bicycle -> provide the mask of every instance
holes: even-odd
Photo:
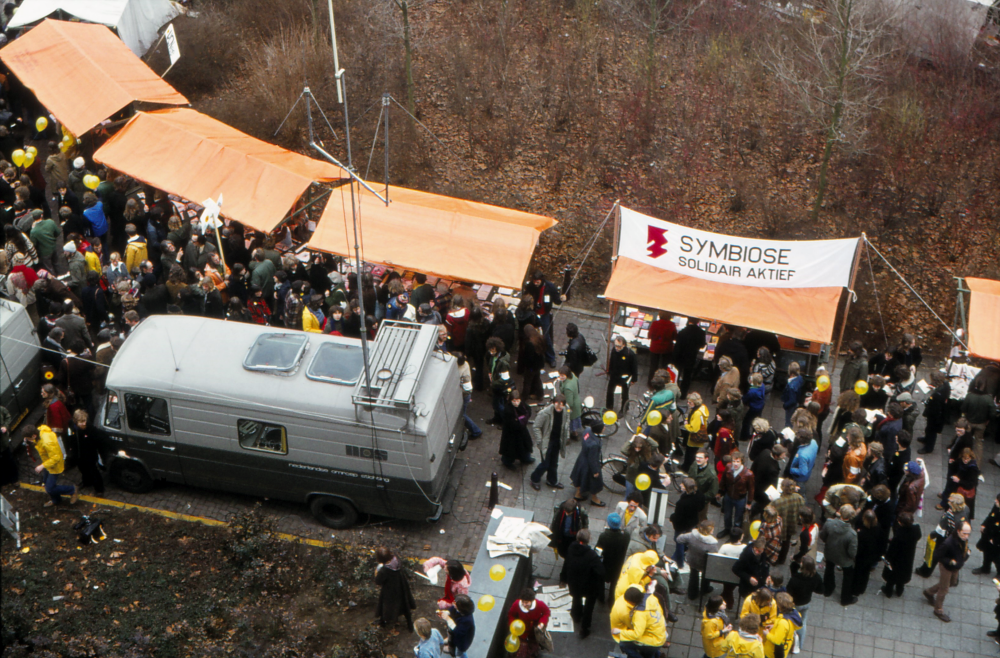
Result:
[[[610,493],[621,494],[625,492],[625,486],[623,478],[627,467],[627,460],[619,455],[612,455],[602,460],[602,473],[605,487]],[[682,469],[684,450],[681,445],[676,445],[664,463],[670,481],[668,485],[678,493],[682,493],[681,486],[684,479],[688,477],[688,473]],[[613,476],[621,474],[620,482],[615,480]]]
[[[652,399],[653,391],[646,391],[640,399],[629,399],[625,406],[624,411],[622,415],[626,426],[633,435],[642,428],[645,420],[645,411],[649,406]]]
[[[602,438],[607,438],[614,435],[618,431],[619,427],[620,419],[609,425],[604,422],[603,416],[602,412],[594,407],[594,400],[592,396],[587,396],[582,402],[583,409],[581,417],[581,421],[584,426],[591,428],[594,434]]]

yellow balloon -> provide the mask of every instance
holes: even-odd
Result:
[[[510,626],[510,630],[511,636],[515,637],[519,637],[524,633],[526,629],[525,625],[523,621],[519,619],[516,619],[511,622]]]
[[[507,652],[511,653],[515,653],[519,650],[520,646],[520,642],[519,638],[513,635],[509,635],[505,640],[505,644],[504,645]]]
[[[100,180],[97,176],[92,174],[89,174],[83,177],[83,182],[86,187],[91,190],[95,190],[100,184]]]
[[[760,530],[761,522],[760,520],[756,520],[751,524],[750,529],[750,534],[752,539],[756,540],[759,534]]]
[[[829,377],[825,375],[821,375],[817,380],[817,390],[822,392],[827,390],[830,388],[831,384]]]
[[[26,151],[24,155],[24,168],[30,167],[34,163],[35,159],[35,154],[30,151]]]
[[[614,411],[609,410],[604,413],[602,419],[605,425],[612,425],[616,423],[618,418]]]
[[[643,473],[636,478],[635,484],[636,488],[642,491],[646,490],[650,487],[651,483],[650,477],[647,474]]]
[[[857,380],[854,386],[854,391],[859,395],[864,395],[868,391],[869,387],[867,381],[863,380]]]
[[[35,125],[38,132],[44,131],[48,126],[48,119],[43,116],[36,119]]]
[[[30,153],[36,157],[38,152],[36,147],[32,146],[28,146],[25,150],[26,153]]]
[[[67,140],[62,140],[58,146],[60,151],[64,153],[72,146],[71,142]]]
[[[15,166],[21,167],[24,163],[25,159],[25,151],[21,149],[16,149],[18,150],[13,151],[11,156],[11,160]]]
[[[478,599],[478,607],[480,610],[485,612],[490,611],[494,607],[495,601],[494,597],[491,595],[485,594]]]
[[[662,421],[662,414],[656,410],[651,410],[647,416],[647,423],[651,426],[659,425]]]
[[[506,573],[505,567],[499,564],[495,564],[490,568],[489,573],[490,578],[495,581],[500,581],[505,577]]]

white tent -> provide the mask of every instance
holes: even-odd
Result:
[[[132,52],[141,57],[157,41],[159,28],[179,14],[179,10],[168,0],[25,0],[10,20],[8,28],[19,28],[34,24],[55,12],[60,11],[86,22],[103,24],[113,29]]]

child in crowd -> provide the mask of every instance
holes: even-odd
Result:
[[[443,650],[444,640],[440,632],[436,629],[432,627],[430,621],[425,618],[419,618],[414,623],[414,627],[420,640],[414,648],[415,658],[441,658]]]

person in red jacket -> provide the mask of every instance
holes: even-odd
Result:
[[[649,327],[650,353],[649,375],[650,385],[656,371],[667,364],[672,359],[674,344],[676,339],[677,331],[675,324],[670,320],[668,313],[660,311],[656,320]]]

